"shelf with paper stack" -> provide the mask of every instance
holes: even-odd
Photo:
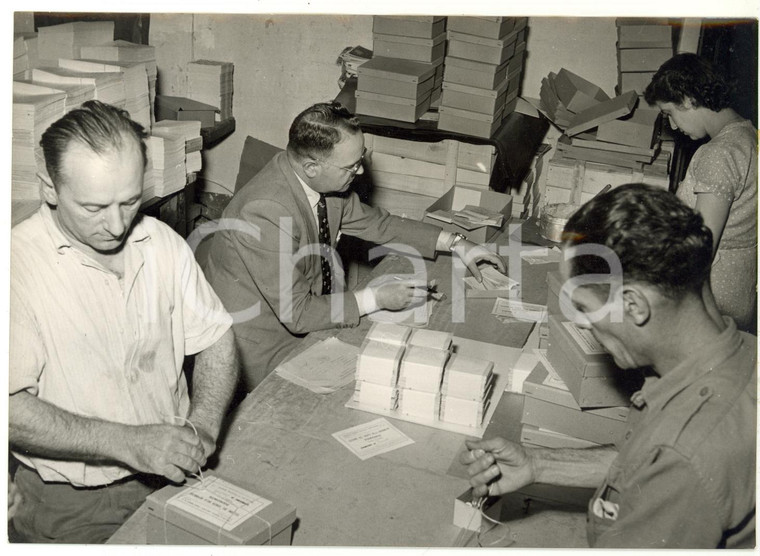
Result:
[[[486,426],[509,380],[507,371],[492,361],[476,357],[469,353],[462,353],[462,340],[454,337],[449,333],[385,322],[374,322],[366,336],[357,359],[354,396],[346,403],[347,407],[449,431],[478,437],[482,437]]]
[[[661,121],[658,111],[643,104],[635,89],[610,98],[600,87],[563,67],[557,74],[552,72],[542,80],[540,95],[540,110],[563,132],[557,141],[555,151],[546,168],[546,177],[541,194],[540,207],[555,204],[584,204],[608,185],[613,187],[632,182],[645,183],[668,189],[670,180],[669,173],[674,144],[660,140]]]

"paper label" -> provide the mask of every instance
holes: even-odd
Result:
[[[334,433],[332,436],[362,460],[414,443],[414,441],[403,433],[384,418],[380,418],[373,421]]]
[[[197,483],[182,490],[167,501],[167,505],[181,509],[206,521],[212,525],[230,531],[273,502],[214,476],[205,478]]]
[[[552,365],[548,360],[545,349],[534,349],[534,354],[535,353],[547,372],[547,376],[542,383],[547,386],[567,391],[569,390]]]

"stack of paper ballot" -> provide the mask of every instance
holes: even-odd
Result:
[[[91,84],[68,83],[50,84],[46,84],[31,80],[19,80],[20,83],[24,83],[30,86],[38,88],[41,92],[45,91],[49,93],[65,93],[64,110],[67,112],[79,108],[85,102],[95,98],[95,86]]]
[[[194,100],[219,108],[216,117],[223,121],[232,117],[233,83],[233,73],[234,67],[233,63],[207,60],[198,60],[187,64],[187,97]]]
[[[54,87],[58,85],[93,85],[95,89],[95,99],[120,108],[125,108],[126,102],[126,97],[123,74],[119,72],[92,72],[80,71],[59,67],[43,67],[41,68],[33,68],[31,72],[32,80],[36,82]]]
[[[61,57],[70,58],[82,58],[81,49],[89,45],[96,45],[112,41],[114,37],[114,21],[96,21],[90,22],[78,21],[42,27],[38,28],[38,50],[40,59],[46,62],[55,60]]]
[[[59,67],[85,72],[95,73],[99,72],[106,73],[118,72],[123,74],[125,97],[125,109],[129,112],[131,119],[141,124],[146,130],[150,130],[150,108],[148,78],[146,66],[144,62],[114,62],[108,63],[100,61],[67,59],[61,58],[58,62]]]
[[[148,45],[142,45],[123,40],[113,40],[94,46],[84,46],[80,49],[81,55],[77,57],[82,59],[115,62],[144,62],[148,76],[149,96],[149,103],[151,111],[151,121],[155,121],[154,110],[156,96],[157,66],[155,52],[155,47]]]
[[[495,226],[500,228],[503,224],[504,215],[497,211],[492,211],[482,207],[474,205],[468,205],[460,210],[439,210],[427,213],[429,217],[451,224],[452,223],[456,224],[466,230],[472,230],[486,226]]]
[[[185,164],[187,173],[198,172],[202,169],[202,162],[201,151],[202,145],[201,126],[201,122],[197,120],[188,120],[184,121],[172,120],[163,120],[154,124],[151,133],[156,136],[173,138],[180,137],[183,139],[185,147]]]
[[[39,143],[43,132],[55,121],[65,114],[65,93],[27,83],[13,82],[12,155],[12,175],[11,196],[13,200],[40,200],[38,171],[45,172],[44,160]]]
[[[481,424],[490,402],[494,378],[493,369],[494,362],[453,354],[445,368],[441,394],[440,420],[447,422],[474,427]]]
[[[433,421],[437,419],[440,405],[440,388],[444,366],[450,355],[449,350],[415,345],[411,345],[407,349],[401,363],[398,382],[399,390],[399,411],[404,414],[418,417],[428,421]]]
[[[398,398],[397,381],[400,362],[405,350],[406,344],[411,332],[410,328],[390,323],[383,323],[375,322],[368,332],[357,360],[355,392],[354,399],[360,404],[390,411],[396,409]]]
[[[148,200],[155,196],[162,197],[182,189],[186,185],[185,152],[184,139],[181,135],[159,137],[161,136],[151,135],[146,140],[148,159],[144,177],[143,200]]]

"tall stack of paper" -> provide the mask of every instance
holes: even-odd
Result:
[[[63,24],[40,27],[38,31],[39,35],[38,44],[39,56],[41,60],[50,61],[63,57],[68,58],[81,58],[81,48],[90,45],[97,45],[114,40],[114,21],[103,21],[87,22],[79,21]]]
[[[446,422],[475,427],[481,424],[489,404],[494,381],[493,368],[493,362],[454,354],[449,360],[445,368],[441,392],[440,419]]]
[[[180,121],[176,120],[163,120],[154,124],[151,133],[157,136],[165,136],[168,134],[172,134],[181,136],[185,142],[185,158],[186,172],[188,173],[201,171],[202,163],[201,151],[203,142],[200,132],[202,122],[195,120]]]
[[[151,123],[148,78],[145,63],[141,62],[115,62],[107,63],[99,61],[66,59],[60,58],[57,66],[73,70],[92,73],[108,73],[119,72],[123,74],[125,95],[125,108],[129,113],[131,118],[149,131]]]
[[[44,160],[39,142],[44,131],[65,113],[65,93],[27,83],[13,82],[12,155],[12,173],[11,196],[13,200],[40,200],[38,172],[45,172]]]
[[[440,403],[440,387],[444,366],[449,356],[449,350],[411,345],[407,349],[401,362],[398,379],[399,395],[399,411],[404,414],[414,416],[429,421],[437,420]]]
[[[186,176],[184,158],[184,140],[181,136],[169,137],[149,136],[146,141],[148,158],[148,164],[145,170],[143,199],[148,199],[154,196],[162,197],[182,189],[186,182]]]
[[[217,115],[222,121],[232,117],[233,83],[233,63],[207,60],[199,60],[188,63],[187,68],[187,97],[219,108]]]
[[[354,398],[359,403],[386,410],[392,410],[396,408],[398,395],[396,385],[400,363],[405,347],[401,345],[372,340],[366,340],[357,360],[355,393]]]
[[[46,84],[32,80],[18,80],[19,83],[24,83],[38,87],[40,91],[45,90],[51,93],[58,93],[62,92],[66,95],[65,102],[65,113],[78,108],[85,102],[95,98],[95,86],[90,84],[64,83],[54,84]]]
[[[366,336],[366,340],[371,341],[377,341],[402,346],[406,346],[408,340],[412,331],[409,327],[393,323],[378,322],[374,322]]]
[[[412,331],[408,340],[408,346],[419,346],[432,349],[449,351],[452,347],[453,337],[451,333],[432,330],[421,328],[417,328]]]
[[[54,87],[60,85],[93,85],[95,89],[95,99],[120,108],[125,108],[126,99],[123,74],[116,72],[83,72],[60,67],[42,67],[32,69],[31,73],[33,81]]]
[[[148,74],[149,96],[149,101],[151,112],[151,122],[155,121],[154,110],[156,94],[157,70],[155,47],[147,45],[138,44],[123,40],[112,41],[94,46],[81,47],[81,59],[116,62],[144,62]]]
[[[14,48],[13,71],[14,78],[26,78],[26,72],[37,65],[39,60],[38,51],[38,37],[37,33],[16,33],[14,36]]]

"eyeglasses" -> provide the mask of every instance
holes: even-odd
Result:
[[[347,172],[351,174],[356,174],[365,162],[365,158],[367,155],[367,148],[365,147],[359,160],[354,164],[348,167],[338,166],[331,163],[325,160],[316,158],[315,160],[328,165]]]

